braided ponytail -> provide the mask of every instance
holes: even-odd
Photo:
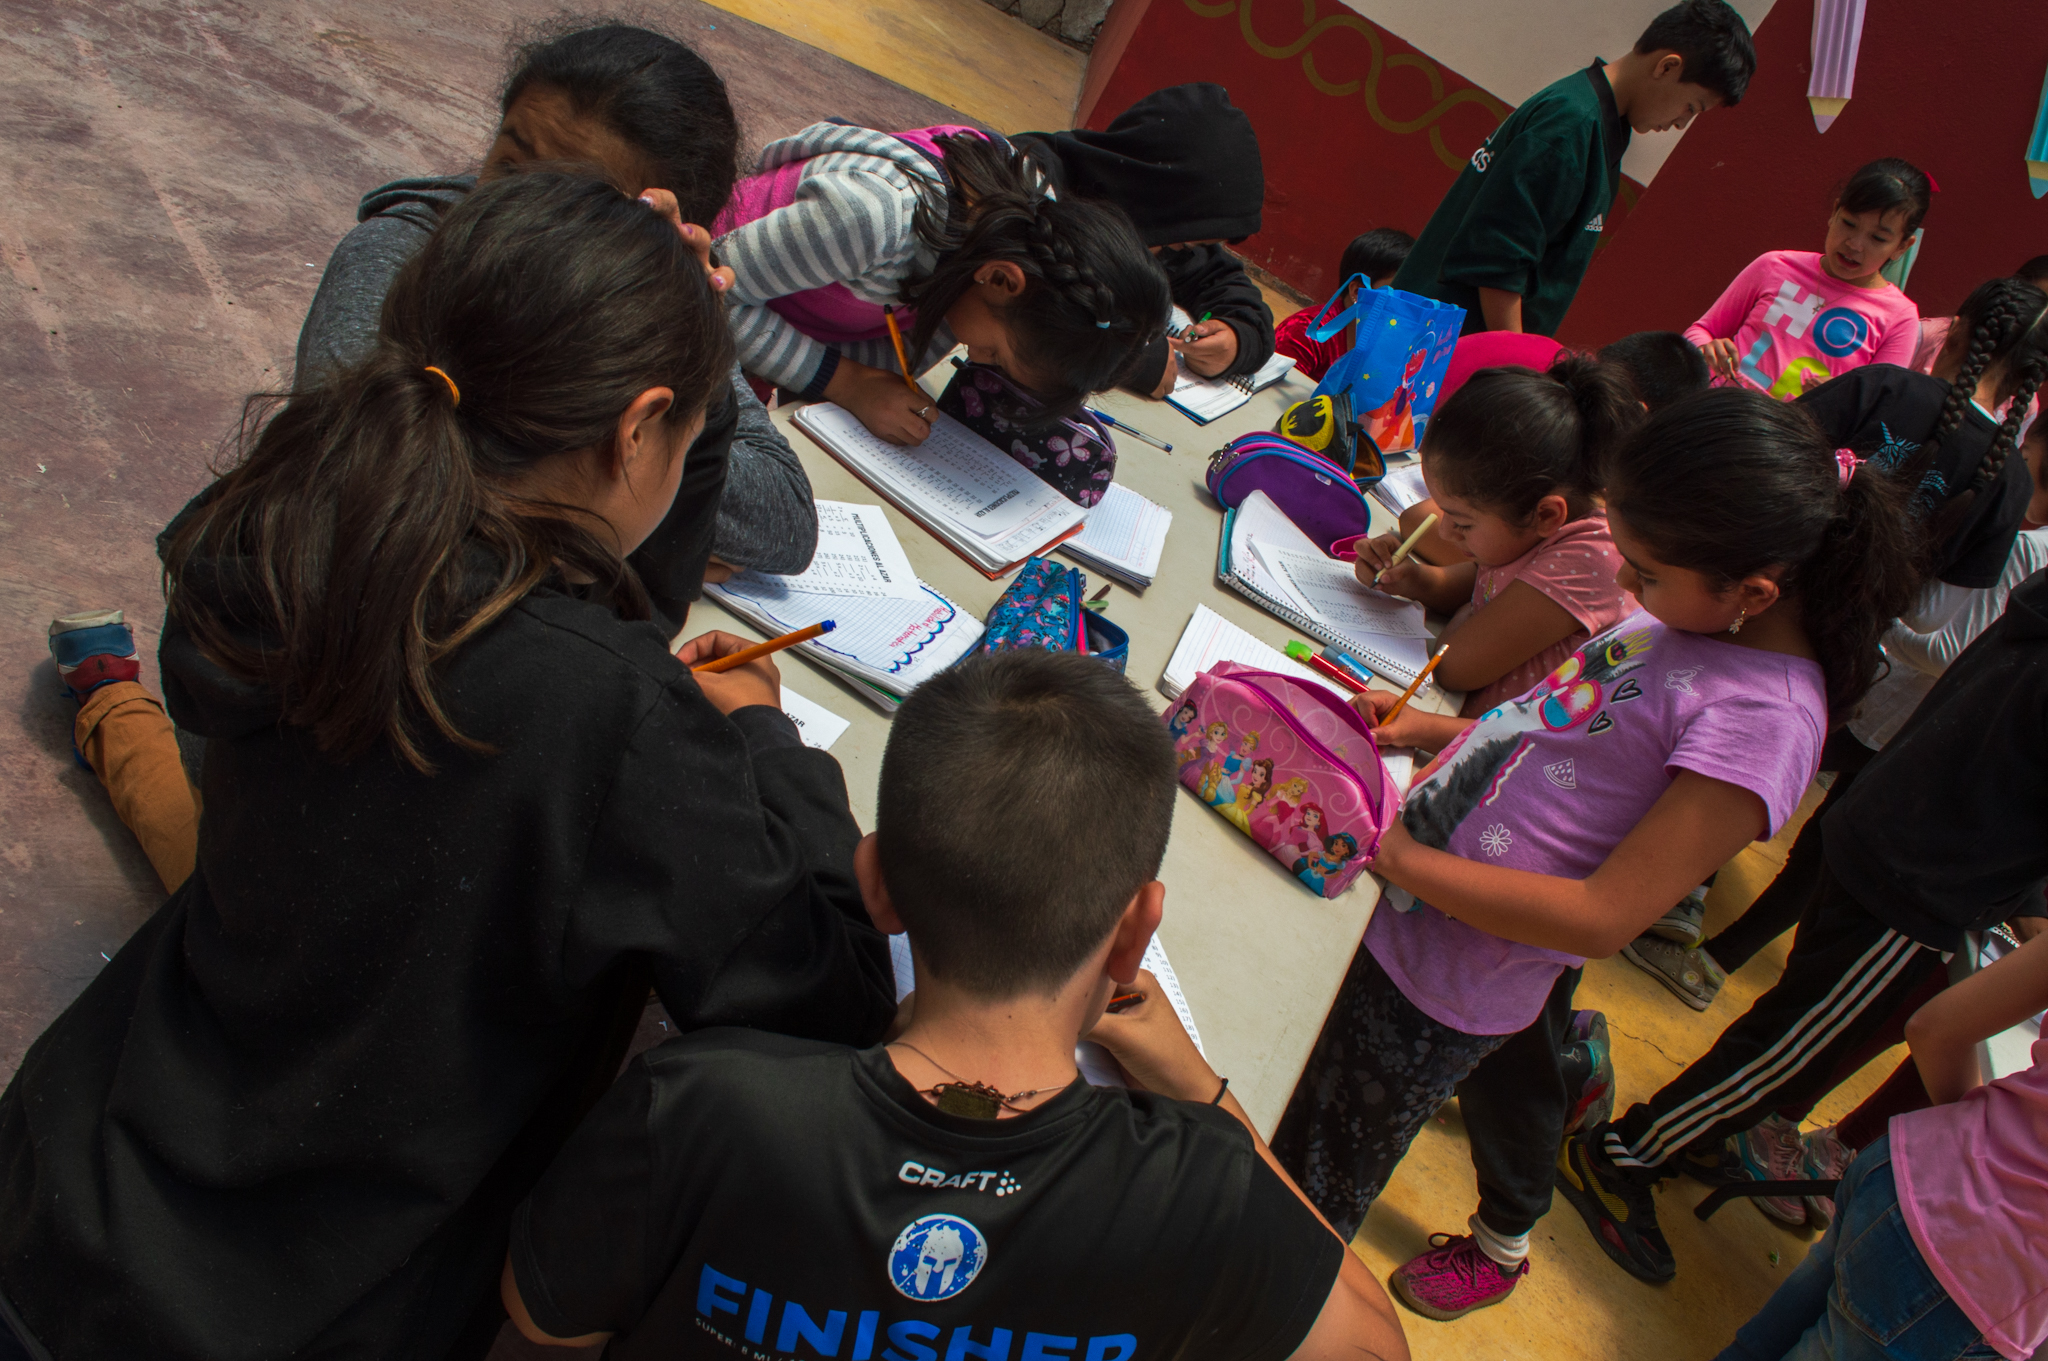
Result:
[[[1073,197],[1051,198],[1045,177],[1023,153],[977,136],[953,134],[938,139],[950,183],[943,194],[935,187],[920,200],[913,225],[921,243],[938,257],[930,273],[905,281],[901,297],[918,312],[910,353],[922,356],[950,310],[972,288],[977,270],[994,261],[1014,264],[1023,274],[1026,288],[1001,311],[1016,359],[1029,373],[1011,375],[1043,401],[1047,419],[1073,414],[1088,394],[1108,389],[1128,373],[1163,331],[1171,303],[1167,280],[1126,215],[1114,205]]]
[[[1932,547],[1944,544],[1964,520],[1977,492],[1994,482],[2017,443],[2020,424],[2048,369],[2048,294],[2018,278],[2001,278],[1979,285],[1958,310],[1957,325],[1969,338],[1960,366],[1950,383],[1934,431],[1896,475],[1913,496],[1915,512],[1931,519],[1928,538]],[[2001,369],[1998,398],[2013,405],[1970,478],[1956,489],[1920,488],[1942,445],[1961,426],[1985,376]]]

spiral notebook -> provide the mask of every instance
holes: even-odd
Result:
[[[1296,367],[1296,361],[1290,356],[1275,354],[1256,372],[1228,378],[1203,378],[1181,370],[1166,401],[1197,424],[1205,425],[1245,404],[1253,394],[1281,381]]]
[[[1432,642],[1422,605],[1369,589],[1357,581],[1352,565],[1329,557],[1262,492],[1254,491],[1224,519],[1218,562],[1218,578],[1257,605],[1318,640],[1349,652],[1380,676],[1406,686],[1427,664]]]

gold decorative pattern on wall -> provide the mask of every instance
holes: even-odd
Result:
[[[1446,96],[1442,71],[1436,63],[1419,54],[1386,55],[1379,29],[1364,18],[1349,12],[1317,19],[1316,0],[1299,0],[1302,30],[1296,38],[1278,43],[1268,42],[1255,31],[1252,11],[1259,0],[1183,0],[1189,10],[1201,18],[1224,18],[1236,13],[1244,40],[1257,55],[1284,61],[1300,55],[1304,75],[1313,88],[1326,95],[1344,97],[1362,93],[1367,113],[1379,127],[1401,136],[1427,129],[1433,152],[1450,169],[1462,168],[1469,153],[1453,152],[1442,140],[1440,122],[1449,111],[1463,104],[1476,104],[1491,114],[1496,124],[1507,117],[1510,107],[1479,88],[1468,88]],[[1345,81],[1331,81],[1317,69],[1314,48],[1317,39],[1331,29],[1347,29],[1362,36],[1371,49],[1371,64],[1361,77]],[[1403,120],[1389,115],[1381,106],[1378,86],[1384,70],[1412,67],[1426,77],[1433,103],[1417,117]],[[1287,7],[1288,0],[1263,5],[1267,12]]]

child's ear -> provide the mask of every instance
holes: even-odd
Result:
[[[667,456],[669,433],[661,421],[674,407],[674,391],[667,387],[654,387],[640,393],[618,418],[611,460],[613,474],[626,477],[646,466],[649,455]]]
[[[1667,51],[1658,58],[1651,69],[1652,79],[1682,82],[1684,71],[1684,60],[1682,55],[1675,51]]]
[[[1009,298],[1013,298],[1023,293],[1027,282],[1021,267],[1012,261],[994,261],[983,265],[974,273],[975,282]]]
[[[1748,617],[1754,617],[1763,613],[1782,599],[1782,589],[1777,578],[1783,569],[1770,569],[1766,572],[1753,574],[1740,580],[1736,586],[1740,605]]]
[[[1543,537],[1548,537],[1570,521],[1569,503],[1563,495],[1551,494],[1541,498],[1537,504],[1531,523],[1531,528]]]
[[[854,855],[855,875],[870,919],[879,931],[886,935],[901,934],[905,929],[893,905],[881,873],[877,835],[870,832],[857,844]]]
[[[1127,985],[1134,981],[1145,953],[1163,917],[1164,885],[1155,879],[1140,887],[1127,906],[1117,924],[1105,965],[1105,972],[1117,983]]]

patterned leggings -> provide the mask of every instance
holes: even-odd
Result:
[[[1408,1001],[1361,944],[1271,1145],[1276,1157],[1343,1238],[1349,1243],[1419,1130],[1452,1095],[1460,1081],[1512,1035],[1470,1035],[1434,1021]]]

